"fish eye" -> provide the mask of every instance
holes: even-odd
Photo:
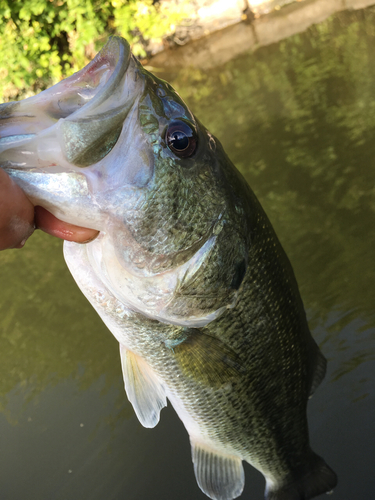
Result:
[[[176,155],[182,158],[189,157],[193,155],[196,149],[197,145],[197,137],[195,132],[186,122],[180,121],[175,121],[170,123],[165,136],[167,145],[170,150]]]

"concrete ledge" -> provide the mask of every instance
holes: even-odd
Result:
[[[197,32],[189,39],[190,43],[181,50],[177,47],[167,49],[155,55],[149,63],[153,66],[170,66],[179,67],[191,65],[194,60],[194,66],[208,68],[222,64],[239,54],[243,52],[274,43],[293,35],[304,31],[310,26],[321,22],[335,13],[348,9],[361,9],[375,4],[375,0],[307,0],[297,1],[285,0],[282,8],[273,10],[266,15],[255,16],[251,17],[249,11],[242,11],[240,18],[233,15],[224,19],[225,9],[220,10],[223,19],[222,24],[216,24],[210,17],[210,25],[207,17],[207,24],[202,20],[202,32],[199,37]],[[226,3],[237,8],[244,2],[235,2],[228,0],[220,0],[222,8]],[[253,0],[258,2],[259,9],[262,5],[265,9],[276,2]],[[217,0],[209,0],[212,7],[219,3]],[[202,39],[203,34],[210,34],[209,40]],[[230,26],[225,29],[219,28],[214,30],[214,26]]]
[[[163,43],[153,44],[148,47],[149,52],[153,55],[175,45],[182,45],[242,22],[251,24],[252,30],[244,28],[240,38],[236,40],[236,44],[242,43],[242,37],[246,46],[244,50],[257,46],[267,45],[278,41],[305,30],[312,25],[320,22],[336,12],[347,9],[361,9],[375,4],[375,0],[195,0],[188,3],[191,9],[191,17],[176,27],[174,34],[168,37]],[[166,4],[184,5],[183,0],[161,0]],[[231,41],[227,40],[228,47],[226,51],[230,50]]]

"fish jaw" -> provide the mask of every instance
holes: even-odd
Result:
[[[130,53],[129,45],[125,40],[114,37],[85,69],[35,97],[16,103],[3,104],[0,108],[0,167],[7,171],[25,191],[35,205],[41,205],[62,221],[97,230],[106,235],[93,245],[92,266],[107,279],[106,283],[119,300],[148,317],[171,324],[200,327],[206,325],[234,306],[246,268],[248,237],[242,214],[241,202],[234,202],[225,180],[226,158],[217,159],[216,141],[196,120],[186,105],[170,85],[148,73]],[[194,145],[193,154],[178,156],[178,149],[169,148],[169,140],[175,140],[173,129],[187,126]],[[205,278],[205,266],[210,267],[209,280]],[[233,214],[233,202],[238,204]]]
[[[108,215],[107,205],[113,191],[127,192],[145,185],[152,176],[153,163],[151,153],[148,154],[144,136],[139,129],[138,118],[138,102],[144,90],[144,81],[140,65],[131,54],[129,44],[121,38],[113,37],[90,63],[80,71],[38,95],[19,102],[13,102],[0,105],[0,166],[22,187],[33,203],[43,206],[60,219],[70,223],[104,231]],[[144,151],[143,155],[136,154],[140,149]]]

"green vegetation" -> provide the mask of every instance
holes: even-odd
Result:
[[[109,35],[116,34],[123,36],[131,43],[133,52],[137,55],[143,57],[147,55],[147,50],[150,43],[161,41],[163,37],[173,32],[175,25],[188,15],[189,10],[187,1],[176,3],[160,4],[151,0],[0,0],[0,100],[7,101],[25,97],[45,88],[79,70],[91,60],[97,51],[104,43]]]

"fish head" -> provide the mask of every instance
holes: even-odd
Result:
[[[0,105],[0,164],[25,191],[34,204],[43,206],[63,221],[99,230],[101,235],[87,246],[87,255],[93,271],[121,302],[151,318],[174,324],[199,327],[207,324],[235,304],[246,271],[251,234],[248,201],[248,187],[225,154],[220,144],[194,116],[180,97],[169,84],[148,72],[131,53],[129,43],[113,36],[99,54],[82,70],[38,95],[19,102],[8,103]]]

